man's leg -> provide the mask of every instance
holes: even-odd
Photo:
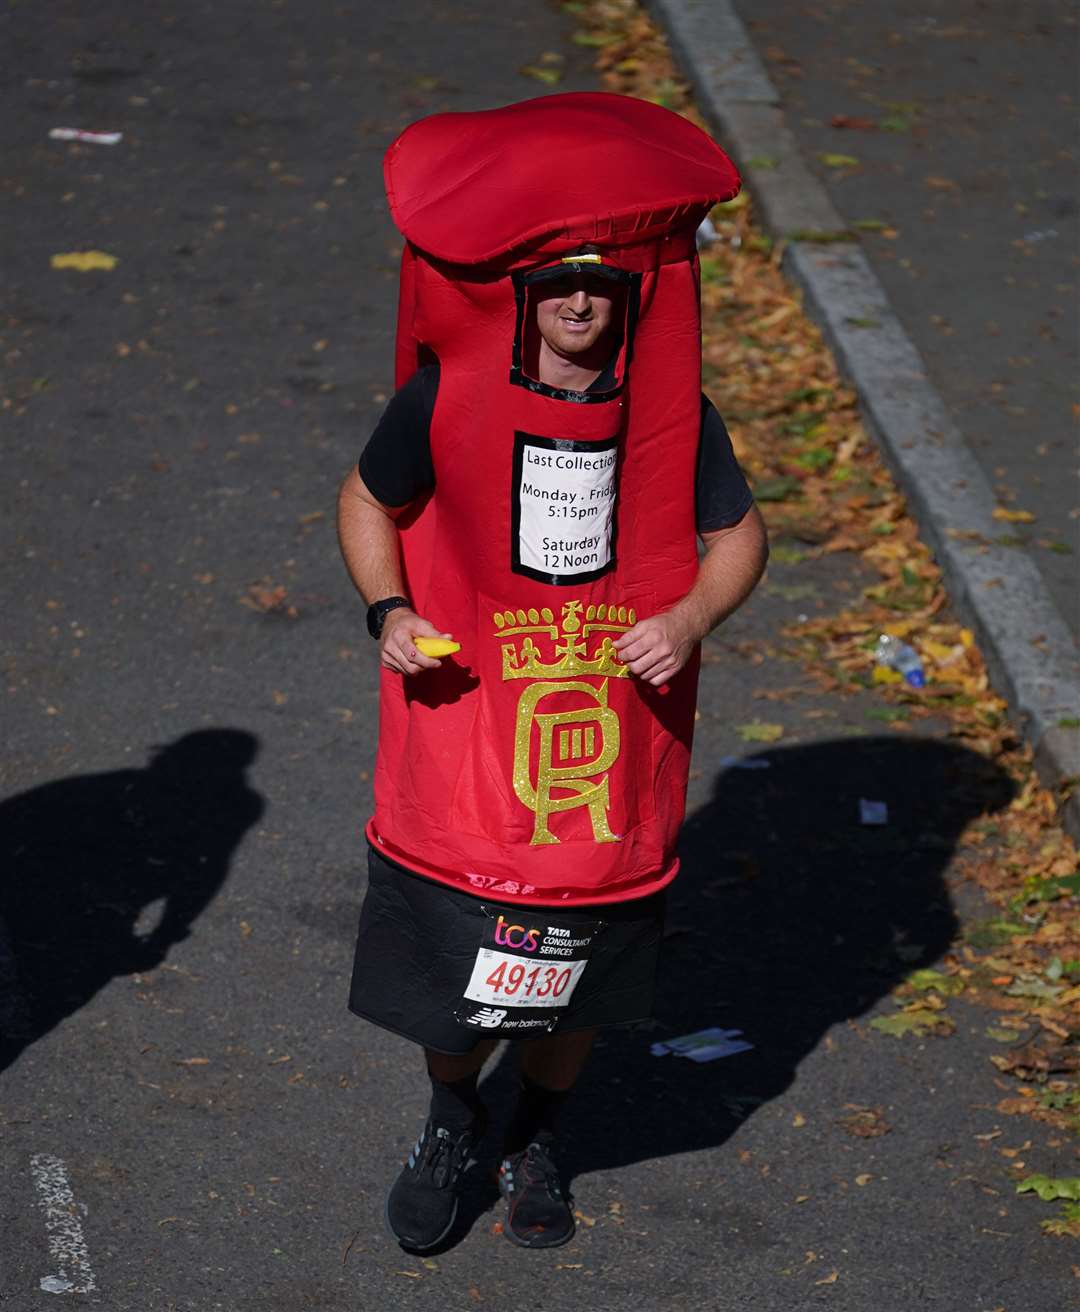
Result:
[[[521,1091],[514,1118],[508,1129],[503,1162],[499,1173],[500,1188],[509,1205],[505,1234],[512,1242],[525,1247],[553,1247],[567,1241],[574,1233],[574,1220],[552,1158],[558,1116],[587,1059],[595,1037],[595,1030],[586,1030],[529,1041],[521,1046]]]
[[[447,1083],[451,1083],[479,1072],[488,1057],[496,1046],[496,1039],[480,1041],[470,1054],[450,1055],[425,1048],[425,1055],[429,1072],[435,1078]]]
[[[523,1044],[521,1067],[524,1076],[550,1089],[568,1092],[576,1081],[587,1060],[597,1031],[592,1029],[562,1034],[553,1034]]]
[[[485,1132],[486,1113],[477,1091],[477,1081],[481,1068],[495,1046],[494,1039],[481,1041],[470,1053],[454,1056],[424,1049],[432,1090],[430,1109],[425,1127],[391,1190],[385,1212],[390,1229],[403,1246],[420,1252],[436,1247],[447,1235],[455,1222],[463,1174],[472,1161],[472,1149]]]
[[[556,1120],[589,1055],[595,1036],[596,1030],[584,1030],[561,1035],[550,1035],[523,1043],[521,1057],[521,1092],[514,1119],[507,1131],[506,1153],[517,1152],[533,1141],[550,1142],[554,1137]]]
[[[496,1045],[495,1039],[481,1041],[469,1054],[449,1055],[425,1048],[426,1064],[432,1087],[430,1118],[435,1123],[455,1130],[468,1128],[478,1121],[486,1121],[486,1115],[477,1091],[477,1083],[480,1071]]]

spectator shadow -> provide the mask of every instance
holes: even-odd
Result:
[[[9,1067],[27,1047],[92,999],[113,977],[151,969],[164,961],[171,946],[189,936],[191,926],[221,888],[242,835],[263,814],[263,799],[246,783],[245,770],[257,753],[257,739],[238,729],[207,729],[188,734],[154,751],[147,767],[58,780],[0,802],[0,1069]]]
[[[768,760],[768,768],[731,767],[717,777],[711,802],[687,819],[681,837],[682,872],[669,892],[668,927],[652,1024],[603,1031],[564,1115],[560,1162],[568,1182],[578,1175],[722,1145],[742,1121],[790,1087],[799,1065],[832,1026],[863,1014],[914,969],[933,964],[945,952],[960,927],[943,877],[960,835],[971,820],[1007,806],[1016,790],[999,767],[963,747],[937,740],[880,737],[771,749],[745,761]],[[712,1026],[741,1030],[754,1049],[707,1064],[650,1055],[651,1042]],[[516,1097],[516,1056],[508,1044],[482,1086],[501,1127]],[[470,1187],[453,1243],[491,1207],[497,1195],[486,1172]],[[888,824],[878,828],[860,824],[859,798],[887,802]],[[497,1155],[499,1128],[494,1127],[487,1148]]]

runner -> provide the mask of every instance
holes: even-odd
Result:
[[[383,669],[368,891],[362,911],[350,998],[352,1011],[423,1045],[433,1094],[426,1124],[387,1201],[387,1222],[403,1247],[425,1252],[451,1232],[463,1175],[488,1121],[476,1081],[498,1038],[521,1041],[521,1094],[506,1131],[499,1182],[508,1203],[506,1237],[525,1247],[552,1247],[571,1238],[575,1222],[557,1170],[556,1118],[587,1058],[596,1028],[649,1016],[667,885],[677,875],[676,839],[683,818],[701,639],[749,596],[765,565],[765,532],[718,415],[701,395],[696,227],[714,203],[736,194],[739,177],[720,149],[692,123],[649,103],[600,93],[553,96],[483,113],[435,115],[408,128],[386,155],[390,209],[405,239],[398,327],[398,390],[340,495],[339,534],[347,569],[366,602]]]

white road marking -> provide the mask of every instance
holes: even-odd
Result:
[[[44,1212],[50,1252],[59,1269],[58,1274],[42,1277],[40,1287],[44,1292],[61,1293],[89,1293],[97,1288],[79,1215],[81,1209],[74,1198],[62,1159],[46,1154],[36,1154],[31,1159],[31,1168],[38,1195],[39,1204]]]

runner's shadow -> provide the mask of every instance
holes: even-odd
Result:
[[[88,1002],[115,976],[150,970],[166,959],[169,948],[189,936],[191,926],[223,885],[234,849],[265,808],[261,797],[247,785],[244,771],[256,754],[258,740],[244,731],[212,728],[188,734],[154,752],[148,767],[58,780],[0,802],[0,1072],[13,1063],[26,1048]]]
[[[769,769],[732,768],[718,775],[712,801],[686,820],[681,838],[683,869],[669,894],[668,927],[652,1027],[603,1031],[565,1117],[566,1147],[562,1160],[569,1176],[723,1144],[742,1120],[789,1088],[801,1061],[834,1025],[862,1015],[915,968],[931,965],[944,953],[959,926],[943,876],[959,836],[970,820],[1008,805],[1015,789],[1005,774],[983,757],[950,743],[880,737],[768,750]],[[650,1055],[651,1042],[712,1026],[742,1030],[754,1049],[707,1064]],[[889,824],[870,828],[859,823],[859,798],[887,801]]]

